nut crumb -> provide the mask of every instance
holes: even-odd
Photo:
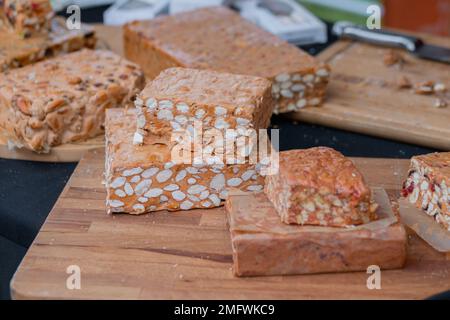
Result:
[[[415,89],[415,93],[420,94],[432,94],[434,91],[434,82],[432,81],[424,81],[426,82],[417,83],[414,85]]]
[[[404,57],[397,51],[390,49],[385,54],[383,60],[385,66],[391,66],[395,64],[403,64],[405,61]]]
[[[404,89],[411,88],[412,86],[411,82],[408,77],[407,77],[403,75],[398,79],[397,84],[399,89]]]

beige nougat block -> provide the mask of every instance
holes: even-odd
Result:
[[[447,230],[450,231],[450,152],[442,152],[420,155],[412,157],[408,176],[403,186],[402,195],[418,208],[423,210],[427,214],[432,217]]]
[[[147,21],[135,21],[124,26],[124,51],[127,58],[141,65],[147,76],[152,79],[164,69],[177,66],[256,76],[265,78],[273,82],[272,92],[275,104],[274,112],[286,112],[295,111],[307,106],[319,106],[323,100],[330,73],[329,67],[307,53],[249,22],[236,13],[224,7],[210,7],[169,16],[163,16]]]
[[[308,149],[283,151],[279,153],[279,170],[278,174],[266,176],[265,193],[278,212],[282,221],[288,224],[316,225],[342,227],[366,223],[377,218],[375,213],[376,204],[372,202],[371,192],[362,175],[352,161],[333,149],[325,147],[317,147]]]
[[[106,159],[105,168],[107,199],[106,204],[108,213],[123,212],[135,214],[160,210],[187,210],[197,208],[210,208],[222,205],[222,199],[226,198],[228,187],[238,188],[243,191],[262,191],[264,180],[259,173],[258,165],[249,163],[229,165],[227,164],[179,163],[172,160],[172,149],[176,143],[171,141],[170,135],[146,135],[142,145],[133,145],[131,141],[136,129],[136,110],[108,109],[106,117]]]
[[[244,131],[250,128],[254,129],[267,128],[269,124],[272,111],[271,83],[264,78],[215,72],[216,71],[190,69],[186,68],[171,68],[165,70],[146,86],[134,102],[138,110],[137,127],[143,133],[147,132],[160,135],[167,134],[175,130],[192,130],[196,122],[200,122],[204,131],[213,128],[223,131],[227,129],[234,129]]]
[[[136,94],[144,85],[143,73],[138,66],[109,51],[84,49],[80,51],[44,61],[0,74],[0,134],[4,136],[12,146],[23,147],[38,152],[48,152],[53,146],[94,137],[102,133],[106,108],[126,106]]]

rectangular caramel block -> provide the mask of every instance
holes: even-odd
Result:
[[[282,221],[288,224],[333,226],[340,227],[365,223],[375,219],[376,204],[371,201],[371,193],[362,176],[350,159],[346,158],[340,153],[330,148],[322,147],[317,147],[309,149],[284,151],[279,153],[279,169],[278,174],[272,175],[266,177],[265,193],[278,212]]]
[[[244,74],[267,78],[273,82],[272,91],[275,103],[275,112],[284,112],[295,111],[307,106],[316,106],[320,104],[324,97],[330,71],[328,66],[321,63],[303,51],[240,17],[237,13],[223,7],[211,7],[164,17],[160,17],[149,21],[132,22],[124,27],[124,50],[127,58],[141,65],[148,77],[154,78],[164,69],[177,66],[201,69],[208,69],[236,74]]]
[[[387,195],[383,189],[374,189],[374,198],[380,205],[377,211],[379,220],[351,228],[337,228],[317,226],[307,226],[289,225],[281,222],[275,209],[264,193],[254,194],[246,194],[230,191],[225,205],[227,213],[231,236],[233,256],[233,271],[236,276],[260,276],[301,274],[354,271],[366,271],[370,265],[376,265],[383,269],[401,268],[405,264],[406,254],[406,232],[392,211]]]
[[[0,19],[2,23],[0,23],[0,28],[8,29],[17,34],[23,38],[27,38],[36,35],[42,34],[44,35],[48,33],[50,29],[51,23],[54,13],[51,4],[49,0],[2,0],[0,3]]]
[[[402,195],[418,208],[423,210],[429,215],[435,218],[435,220],[447,230],[450,231],[450,152],[443,152],[441,153],[432,153],[423,155],[415,156],[411,159],[411,163],[408,176],[403,186]]]
[[[106,108],[125,106],[144,85],[144,76],[138,66],[109,51],[95,51],[87,49],[44,61],[0,74],[0,134],[6,137],[12,146],[23,147],[38,152],[48,152],[51,147],[61,144],[90,138],[102,133]]]
[[[139,94],[135,102],[138,113],[137,128],[153,134],[168,134],[174,130],[187,130],[194,127],[196,121],[201,123],[203,131],[213,128],[223,131],[227,129],[245,130],[250,128],[257,129],[268,127],[272,111],[271,82],[263,78],[241,75],[236,75],[206,70],[200,70],[184,68],[171,68],[165,70],[146,86],[144,90]]]
[[[136,115],[136,110],[108,109],[106,119],[106,159],[105,168],[107,199],[106,204],[108,213],[117,212],[123,212],[135,214],[160,210],[187,210],[197,208],[210,208],[220,206],[221,200],[227,196],[227,187],[234,187],[244,191],[262,191],[264,180],[254,165],[250,163],[236,165],[218,164],[185,164],[172,161],[171,153],[173,145],[169,136],[146,135],[143,145],[134,145],[130,142],[135,131]]]
[[[65,22],[61,20],[55,19],[52,22],[52,31],[47,35],[41,35],[25,39],[14,33],[0,30],[0,72],[24,66],[43,60],[43,59],[79,50],[83,48],[94,48],[96,44],[95,34],[92,28],[83,26],[80,30],[68,30],[65,26]]]

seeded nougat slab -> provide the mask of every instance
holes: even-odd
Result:
[[[411,163],[408,176],[403,186],[402,195],[408,198],[409,202],[413,204],[418,208],[423,210],[429,215],[435,218],[436,221],[450,232],[450,152],[443,152],[441,153],[432,153],[423,155],[415,156],[411,159]]]
[[[138,66],[109,51],[84,49],[80,51],[44,61],[0,74],[0,134],[7,138],[11,146],[22,147],[39,152],[48,152],[51,147],[61,144],[86,139],[103,133],[104,113],[106,108],[125,106],[144,85],[144,76]]]
[[[83,48],[94,48],[96,44],[96,39],[95,34],[92,28],[84,26],[79,30],[67,30],[63,21],[55,19],[52,22],[52,31],[47,35],[41,35],[25,39],[15,33],[9,32],[4,32],[0,29],[0,72],[28,65],[42,60],[48,58],[62,54],[79,50]]]
[[[155,134],[168,134],[174,130],[193,128],[196,121],[200,122],[204,131],[213,128],[220,130],[233,129],[239,130],[267,128],[269,124],[273,106],[271,95],[271,83],[267,79],[252,76],[236,75],[206,70],[200,70],[184,68],[171,68],[163,71],[153,81],[149,82],[145,89],[139,94],[135,102],[138,113],[137,128]],[[138,137],[141,141],[143,137]]]
[[[266,176],[265,193],[278,212],[282,221],[288,224],[315,225],[343,227],[345,226],[363,224],[375,219],[376,204],[371,201],[371,193],[362,176],[355,166],[352,161],[333,149],[324,147],[317,147],[309,149],[284,151],[279,153],[279,174]]]
[[[24,38],[30,37],[34,35],[45,34],[50,31],[51,21],[54,16],[54,13],[51,4],[49,0],[2,0],[0,3],[0,28],[8,29]]]
[[[307,106],[317,106],[323,101],[330,71],[328,67],[303,51],[240,17],[237,13],[223,7],[212,7],[154,19],[150,21],[138,21],[127,24],[124,28],[124,36],[125,54],[127,58],[141,65],[148,77],[154,78],[164,69],[177,66],[201,69],[208,69],[236,74],[245,74],[267,78],[273,82],[272,91],[275,102],[275,112],[283,112],[294,111]]]
[[[235,165],[211,164],[213,165],[173,163],[171,156],[173,144],[167,135],[162,136],[150,135],[144,136],[144,145],[132,145],[131,140],[135,131],[136,115],[136,110],[108,109],[106,117],[106,158],[105,169],[107,197],[106,205],[108,213],[117,212],[123,212],[135,214],[160,210],[187,210],[197,208],[209,208],[221,206],[221,199],[226,197],[228,187],[238,188],[244,191],[262,191],[264,179],[256,170],[257,166],[250,163]]]

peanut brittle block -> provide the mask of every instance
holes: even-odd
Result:
[[[44,61],[0,74],[0,134],[7,138],[10,146],[23,147],[38,152],[48,152],[54,146],[65,143],[82,140],[99,135],[103,132],[105,108],[120,107],[132,102],[131,98],[144,86],[144,76],[138,66],[109,51],[84,49],[80,51]]]
[[[142,145],[134,145],[130,142],[135,132],[136,110],[108,109],[106,117],[106,158],[105,169],[107,197],[106,205],[108,213],[121,212],[136,214],[160,210],[186,210],[198,208],[210,208],[220,206],[227,193],[227,188],[232,187],[238,188],[244,191],[262,191],[264,180],[257,170],[257,166],[249,163],[235,165],[195,163],[180,163],[172,161],[171,155],[173,144],[168,136],[146,135]]]
[[[352,161],[333,149],[324,147],[317,147],[309,149],[284,151],[279,153],[279,169],[278,174],[266,176],[265,192],[281,217],[281,221],[290,224],[333,226],[340,227],[365,223],[375,219],[376,204],[372,202],[370,189],[366,184],[362,175],[355,166]]]
[[[96,38],[93,29],[82,25],[81,30],[67,30],[63,21],[55,19],[52,22],[52,31],[47,35],[41,35],[25,39],[23,39],[15,33],[7,32],[0,32],[0,72],[24,66],[52,57],[86,48],[94,48],[96,44]]]
[[[402,195],[418,208],[423,210],[427,214],[435,218],[436,222],[443,226],[446,230],[450,231],[450,152],[444,152],[440,153],[433,153],[422,155],[412,157],[408,176],[403,186]]]
[[[350,228],[338,228],[318,226],[307,226],[289,225],[280,221],[277,211],[264,193],[254,194],[246,194],[230,191],[225,205],[231,236],[233,259],[233,271],[236,276],[263,276],[358,271],[366,271],[369,265],[376,265],[383,269],[403,268],[406,258],[406,233],[402,225],[392,211],[387,194],[383,189],[374,189],[374,198],[380,205],[377,209],[378,220]]]
[[[241,75],[236,75],[206,70],[200,70],[184,68],[170,68],[165,70],[146,86],[144,90],[140,93],[135,101],[139,114],[136,127],[157,135],[166,134],[179,129],[187,130],[194,127],[196,121],[200,121],[204,131],[213,128],[220,130],[233,129],[241,130],[267,128],[269,124],[272,111],[271,83],[263,78]]]
[[[23,38],[27,38],[39,34],[46,34],[50,31],[52,18],[54,17],[54,13],[51,4],[49,0],[2,0],[0,3],[0,7],[3,1],[3,7],[0,11],[0,20],[2,20],[4,28],[9,29],[19,35]]]
[[[248,22],[232,11],[223,7],[211,7],[165,17],[161,17],[148,21],[131,22],[124,27],[124,47],[126,57],[142,66],[147,76],[152,79],[164,69],[177,66],[199,69],[206,69],[237,74],[244,74],[267,78],[273,82],[272,91],[275,104],[275,112],[284,112],[295,111],[307,106],[317,106],[323,101],[330,71],[329,67],[296,47]]]

